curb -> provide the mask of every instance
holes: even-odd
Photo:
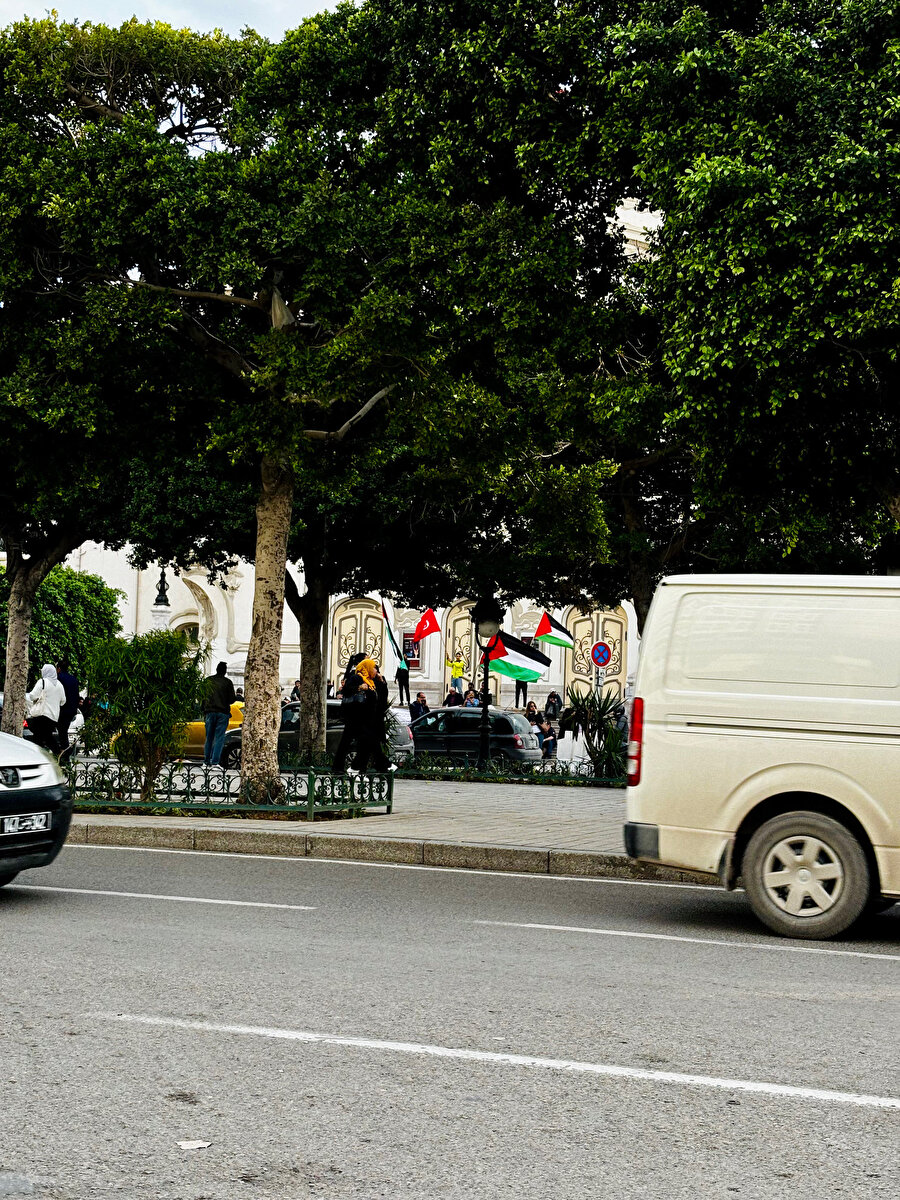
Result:
[[[684,882],[717,886],[719,882],[716,876],[632,860],[622,854],[443,841],[435,841],[279,830],[268,831],[194,827],[190,825],[125,825],[74,817],[67,843],[78,844],[201,851],[220,853],[273,855],[281,857],[349,860],[529,874],[623,879],[656,882]]]

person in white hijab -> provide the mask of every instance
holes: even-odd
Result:
[[[56,668],[51,664],[46,664],[42,667],[41,678],[31,692],[25,693],[28,706],[26,719],[28,728],[36,744],[55,753],[59,750],[58,723],[60,709],[66,700],[65,691],[62,684],[58,681]]]

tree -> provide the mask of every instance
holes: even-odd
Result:
[[[106,286],[89,270],[68,256],[53,208],[64,203],[65,182],[72,158],[91,151],[90,125],[98,115],[71,88],[71,65],[94,35],[71,27],[69,37],[52,21],[22,22],[0,34],[0,118],[9,166],[0,179],[0,304],[0,443],[5,470],[0,475],[0,531],[7,554],[8,620],[3,727],[8,733],[21,731],[33,606],[39,587],[53,567],[87,538],[121,546],[129,534],[125,513],[134,463],[149,455],[164,459],[182,439],[191,437],[190,420],[213,396],[186,362],[173,363],[158,304],[149,296],[127,296]],[[152,108],[155,79],[147,70],[137,83]],[[187,59],[186,47],[169,42],[171,57]],[[115,234],[109,222],[97,231],[99,242]],[[166,39],[150,35],[157,61]],[[206,45],[202,43],[193,60],[194,79]],[[102,52],[111,49],[101,30]],[[186,115],[191,99],[182,91]],[[186,389],[191,400],[178,403]]]
[[[37,677],[42,664],[49,662],[56,664],[65,658],[76,676],[83,680],[90,652],[98,642],[107,641],[120,632],[120,619],[118,602],[121,592],[107,586],[100,577],[58,565],[51,570],[36,592],[29,649],[30,676]],[[5,572],[0,567],[0,643],[6,644],[6,609],[9,593]],[[5,674],[5,658],[0,647],[0,675]]]
[[[296,495],[318,494],[335,476],[333,452],[344,466],[382,453],[397,422],[408,429],[427,413],[432,439],[455,429],[491,429],[495,440],[478,442],[478,455],[517,461],[565,422],[563,414],[536,426],[524,404],[571,403],[578,392],[565,381],[596,371],[604,348],[619,337],[609,297],[622,249],[614,234],[585,236],[613,193],[586,165],[550,151],[573,149],[571,94],[578,80],[553,34],[585,51],[583,28],[569,30],[549,0],[543,6],[553,33],[494,4],[447,5],[428,17],[388,4],[343,9],[309,21],[263,58],[260,43],[195,38],[132,23],[119,31],[42,26],[54,52],[51,82],[69,105],[57,115],[79,133],[60,168],[52,219],[74,276],[101,280],[122,302],[140,304],[133,317],[169,331],[173,357],[192,352],[220,371],[232,403],[212,435],[231,455],[258,459],[256,586],[243,757],[244,785],[267,787],[276,771],[277,666],[287,547]],[[302,520],[311,647],[327,591],[316,555],[322,523]],[[442,39],[450,48],[437,73],[421,64]],[[222,70],[211,85],[210,65],[220,55],[254,71]],[[173,41],[207,58],[171,57]],[[505,36],[491,41],[498,18]]]
[[[639,269],[640,285],[659,327],[658,362],[671,387],[663,427],[691,447],[698,513],[706,521],[724,511],[736,532],[725,558],[746,547],[746,562],[765,560],[772,551],[790,569],[805,563],[872,569],[874,549],[900,518],[900,419],[892,399],[898,383],[896,271],[900,234],[894,197],[897,183],[895,59],[900,10],[895,4],[858,0],[852,3],[761,4],[733,23],[712,8],[645,4],[638,20],[622,28],[607,82],[608,108],[598,125],[612,155],[627,145],[635,195],[666,215],[651,255]]]
[[[183,632],[155,631],[129,639],[113,639],[95,646],[88,663],[88,683],[94,703],[84,730],[84,741],[88,750],[109,747],[117,759],[140,773],[140,800],[145,801],[152,797],[154,783],[165,761],[179,755],[186,741],[187,724],[196,711],[203,682],[201,663],[204,648],[192,644]]]

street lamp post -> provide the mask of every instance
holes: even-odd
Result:
[[[483,656],[484,666],[481,701],[480,739],[478,765],[479,769],[484,769],[490,761],[489,666],[489,654],[495,648],[505,611],[493,596],[480,599],[471,609],[471,618],[475,627],[477,645]]]

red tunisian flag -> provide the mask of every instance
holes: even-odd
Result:
[[[429,608],[420,619],[413,633],[413,640],[418,641],[422,638],[434,633],[440,633],[440,628],[439,623],[433,609]]]

